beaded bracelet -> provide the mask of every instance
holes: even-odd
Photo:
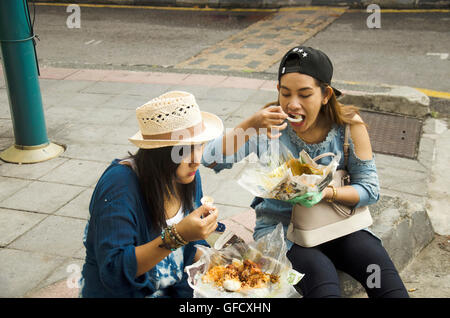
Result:
[[[176,240],[180,243],[184,245],[188,244],[189,243],[185,240],[183,238],[178,232],[175,225],[174,224],[171,228],[171,230],[175,235]]]
[[[162,244],[159,245],[160,248],[164,248],[173,251],[175,251],[177,248],[170,240],[169,236],[167,232],[167,228],[165,229],[163,229],[161,233]]]
[[[159,245],[159,247],[168,249],[169,250],[174,251],[180,247],[185,245],[188,243],[179,235],[174,226],[170,226],[166,228],[161,232],[161,238],[163,242],[163,243]]]

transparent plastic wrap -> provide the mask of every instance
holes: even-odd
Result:
[[[186,267],[186,271],[188,275],[188,283],[194,289],[194,298],[297,298],[301,297],[294,287],[305,275],[294,271],[290,262],[286,256],[287,249],[284,238],[283,228],[280,222],[275,229],[275,230],[256,241],[249,243],[239,242],[218,250],[199,245],[195,246],[202,251],[201,259],[192,265]],[[222,286],[206,279],[211,269],[220,268],[224,268],[232,264],[254,264],[256,270],[269,275],[273,279],[264,284],[260,284],[254,287],[244,287],[245,283],[238,279],[227,281]]]
[[[333,173],[335,172],[338,166],[340,158],[340,154],[334,156],[332,160],[327,166],[319,165],[302,149],[297,160],[285,145],[279,142],[269,145],[269,151],[260,156],[257,162],[249,164],[238,180],[238,184],[255,196],[265,198],[287,201],[307,193],[312,193],[319,192],[331,182]]]

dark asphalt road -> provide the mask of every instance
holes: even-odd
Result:
[[[183,61],[264,17],[269,13],[239,12],[210,12],[200,11],[125,9],[95,8],[81,7],[81,28],[68,29],[65,22],[71,13],[66,13],[65,7],[58,7],[36,6],[37,11],[35,29],[41,40],[38,46],[39,58],[43,64],[52,65],[62,65],[74,67],[111,67],[115,68],[142,69],[158,66],[169,67]]]

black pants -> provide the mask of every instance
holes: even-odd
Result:
[[[294,269],[306,276],[297,284],[305,298],[334,297],[341,297],[338,275],[336,269],[340,270],[350,275],[362,284],[370,298],[375,297],[405,298],[409,296],[395,266],[379,240],[366,231],[362,230],[309,249],[294,244],[286,255],[291,262]]]

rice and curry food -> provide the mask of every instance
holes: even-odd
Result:
[[[212,283],[216,286],[230,292],[237,292],[250,289],[262,288],[267,287],[269,283],[276,284],[279,280],[279,276],[263,272],[258,264],[248,259],[242,261],[234,259],[231,264],[225,265],[215,265],[208,270],[202,278],[203,283]]]

